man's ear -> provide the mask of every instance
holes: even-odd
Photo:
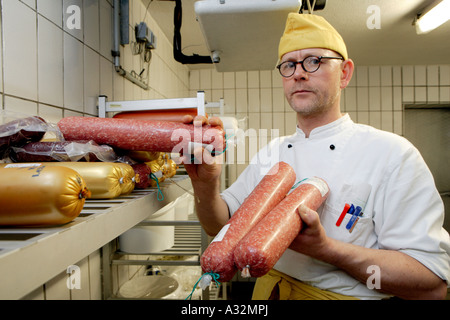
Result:
[[[342,72],[341,75],[340,87],[341,89],[345,89],[347,87],[351,80],[354,70],[354,64],[352,60],[350,59],[343,61],[341,67]]]

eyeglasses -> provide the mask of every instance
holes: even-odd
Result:
[[[313,73],[317,71],[320,67],[322,59],[334,59],[345,60],[341,57],[335,57],[313,56],[309,56],[302,61],[286,61],[282,63],[277,66],[281,75],[284,77],[290,77],[295,73],[297,65],[299,64],[302,66],[303,70],[309,73]]]

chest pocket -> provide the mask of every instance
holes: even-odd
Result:
[[[331,192],[329,197],[324,205],[320,215],[321,222],[325,229],[328,236],[337,240],[366,247],[372,247],[376,242],[376,236],[374,233],[374,227],[372,219],[372,212],[365,210],[366,206],[371,190],[371,186],[367,183],[361,182],[362,183],[343,184],[341,190],[337,192]],[[336,224],[346,204],[358,206],[362,208],[363,215],[358,217],[351,232],[346,227],[353,216],[350,214],[346,214],[339,227]]]

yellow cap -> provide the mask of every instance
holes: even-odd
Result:
[[[279,60],[285,53],[308,48],[323,48],[335,51],[342,55],[346,61],[348,57],[347,49],[344,41],[341,36],[323,17],[311,14],[289,13],[286,24],[285,30],[279,44]]]

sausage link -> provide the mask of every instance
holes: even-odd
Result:
[[[252,192],[245,200],[226,225],[210,244],[201,257],[200,260],[203,272],[210,272],[220,274],[219,280],[225,282],[231,280],[237,270],[234,264],[233,255],[234,248],[250,229],[254,226],[280,202],[284,198],[295,182],[295,172],[289,165],[283,162],[279,162],[267,173]]]
[[[92,140],[100,144],[105,144],[125,150],[144,151],[175,152],[188,153],[190,142],[196,142],[211,145],[217,153],[224,150],[224,130],[219,127],[214,127],[206,125],[201,128],[197,128],[190,124],[185,124],[177,122],[127,119],[102,118],[82,117],[68,117],[63,119],[57,124],[60,130],[66,140]]]
[[[237,267],[242,273],[242,277],[260,277],[270,271],[301,230],[302,222],[297,210],[300,205],[303,204],[316,211],[328,196],[329,190],[327,183],[323,180],[319,178],[313,178],[303,182],[282,201],[268,214],[239,242],[234,252],[234,260]]]

